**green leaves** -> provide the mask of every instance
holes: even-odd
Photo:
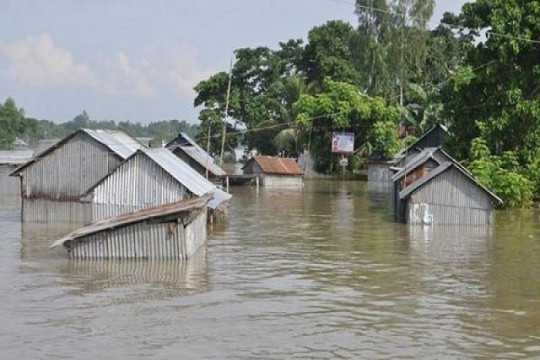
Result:
[[[515,153],[510,151],[504,152],[502,156],[492,155],[488,148],[485,140],[481,138],[475,138],[471,144],[471,151],[473,158],[469,165],[469,169],[479,182],[492,191],[504,201],[504,206],[509,207],[526,207],[531,205],[535,187],[535,183],[522,174],[520,166]]]
[[[0,149],[10,149],[13,142],[19,134],[22,134],[28,126],[35,126],[35,120],[31,119],[25,119],[23,109],[19,109],[12,98],[7,98],[4,104],[0,104]]]
[[[336,157],[331,154],[330,150],[331,130],[348,130],[356,133],[356,147],[363,146],[370,150],[379,152],[382,156],[391,157],[400,147],[396,129],[398,114],[397,108],[387,105],[383,99],[371,97],[361,92],[354,86],[348,83],[335,81],[327,77],[323,83],[322,92],[314,95],[304,95],[295,103],[294,108],[297,115],[297,123],[306,131],[310,131],[316,140],[317,147],[311,146],[317,168],[321,169],[327,166],[325,172],[337,167],[335,165]]]

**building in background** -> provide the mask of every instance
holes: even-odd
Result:
[[[208,171],[208,178],[214,182],[221,183],[221,181],[227,174],[221,167],[216,164],[214,158],[201,147],[190,137],[182,131],[178,136],[165,146],[174,154],[194,169],[200,174],[205,177]]]
[[[368,174],[368,182],[379,182],[388,184],[392,184],[392,179],[393,173],[391,168],[403,168],[425,148],[442,148],[445,140],[449,135],[448,129],[444,125],[437,124],[430,129],[419,138],[396,153],[392,159],[387,159],[375,153],[370,155],[367,162]]]
[[[33,150],[7,150],[3,151],[0,151],[0,197],[20,197],[20,190],[21,186],[20,181],[16,178],[9,176],[11,173],[31,159],[33,154]]]
[[[285,158],[266,156],[253,156],[246,164],[243,169],[245,174],[249,174],[258,175],[262,185],[266,187],[289,188],[300,188],[303,184],[303,172],[294,158]]]

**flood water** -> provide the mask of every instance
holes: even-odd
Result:
[[[250,187],[233,188],[234,196],[227,221],[211,229],[207,245],[187,263],[139,261],[71,261],[47,248],[62,229],[20,224],[18,203],[2,201],[0,208],[0,359],[74,358],[148,358],[179,359],[388,358],[487,359],[540,358],[540,214],[538,210],[503,212],[497,214],[495,226],[487,228],[423,227],[412,228],[392,222],[391,203],[385,193],[369,188],[366,183],[315,181],[307,182],[302,192],[260,190]]]

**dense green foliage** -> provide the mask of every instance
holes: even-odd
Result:
[[[475,175],[505,201],[506,206],[527,206],[540,189],[540,9],[540,1],[482,0],[465,4],[460,15],[446,13],[441,24],[433,30],[427,29],[436,3],[432,0],[356,0],[357,27],[335,20],[315,27],[308,33],[306,45],[300,39],[281,43],[277,51],[266,47],[238,49],[232,73],[232,86],[229,113],[223,114],[228,73],[221,73],[201,82],[195,89],[197,93],[196,105],[201,105],[201,118],[203,129],[210,122],[220,122],[227,115],[232,129],[238,127],[245,134],[238,140],[264,154],[284,153],[292,156],[304,149],[309,149],[314,157],[316,169],[325,173],[337,171],[337,156],[331,153],[329,145],[333,129],[355,131],[355,152],[348,165],[362,163],[370,153],[389,157],[402,145],[395,132],[398,124],[407,131],[403,135],[418,136],[435,124],[442,123],[448,127],[453,135],[448,147],[452,155],[469,165]],[[219,135],[212,139],[219,143]]]
[[[496,155],[492,155],[484,139],[480,138],[475,138],[471,144],[471,152],[472,160],[468,166],[471,171],[482,184],[493,191],[504,201],[507,206],[512,207],[528,205],[532,202],[534,187],[534,183],[521,173],[519,163],[514,152],[510,151],[506,151],[500,156]]]
[[[297,122],[301,129],[309,132],[311,140],[316,146],[311,146],[311,153],[314,159],[317,171],[325,173],[337,169],[338,157],[330,152],[332,134],[331,130],[340,130],[355,132],[355,149],[366,147],[373,151],[377,151],[388,157],[399,149],[399,142],[395,129],[397,124],[398,112],[396,108],[388,105],[382,98],[371,97],[359,91],[354,85],[336,81],[326,78],[322,86],[322,90],[314,95],[302,95],[293,108],[297,114]]]
[[[470,159],[473,172],[477,175],[511,206],[528,206],[534,193],[539,193],[540,120],[540,1],[479,0],[474,3],[465,4],[459,16],[446,14],[444,21],[458,25],[463,29],[467,29],[465,36],[471,38],[486,30],[486,38],[477,38],[477,43],[469,48],[456,77],[447,83],[441,94],[445,115],[453,120],[451,129],[455,136],[451,145],[454,153],[461,159]],[[479,158],[477,149],[480,143],[485,154]]]
[[[121,129],[133,136],[150,138],[157,143],[163,141],[167,142],[171,140],[181,131],[194,137],[198,132],[198,126],[190,124],[184,121],[172,120],[153,122],[147,125],[143,125],[139,123],[132,123],[128,121],[99,121],[91,120],[88,114],[84,111],[69,122],[58,124],[48,120],[39,120],[25,117],[24,110],[17,107],[13,99],[8,98],[3,105],[0,102],[0,149],[10,149],[14,140],[18,138],[26,142],[31,146],[36,144],[39,139],[57,139],[62,138],[75,131],[82,128],[95,129]]]

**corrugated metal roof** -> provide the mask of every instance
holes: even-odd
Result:
[[[201,196],[215,190],[215,186],[187,164],[176,156],[169,150],[165,148],[155,148],[153,149],[142,149],[140,150],[159,165],[172,176],[182,184],[191,192],[197,196]]]
[[[78,229],[72,232],[60,239],[54,242],[51,247],[55,247],[60,245],[64,245],[64,243],[88,236],[108,229],[117,228],[131,224],[151,219],[202,208],[209,202],[210,195],[206,196],[148,208],[138,211],[109,218],[101,220]]]
[[[41,158],[67,142],[79,133],[84,133],[97,141],[115,153],[123,159],[127,158],[139,149],[145,148],[143,145],[122,131],[118,130],[98,130],[80,129],[64,138],[56,143],[50,146],[40,153],[36,153],[33,158],[10,174],[12,176],[16,175],[21,171]]]
[[[131,155],[136,151],[144,147],[141,143],[124,132],[117,130],[98,130],[82,129],[81,131],[85,132],[99,142],[104,145],[124,159],[125,159]]]
[[[187,133],[184,132],[180,132],[178,136],[166,146],[170,145],[177,144],[181,146],[191,146],[193,147],[202,154],[204,154],[213,160],[214,160],[212,156],[205,151],[202,147],[198,145],[196,141],[190,137]]]
[[[472,173],[462,165],[441,148],[438,148],[425,148],[416,156],[403,168],[392,168],[395,169],[399,169],[397,173],[393,175],[392,180],[396,181],[402,178],[406,174],[410,173],[430,159],[432,159],[438,163],[441,164],[448,161],[453,163],[457,167],[459,167],[461,171],[466,173],[472,177]]]
[[[450,162],[445,162],[433,170],[423,177],[415,181],[399,193],[399,196],[402,201],[411,195],[417,190],[436,177],[449,169],[453,167],[455,168],[488,194],[494,201],[498,205],[502,205],[503,201],[497,196],[477,181],[469,172],[465,171],[463,167],[456,163]]]
[[[215,159],[209,154],[200,146],[188,135],[184,132],[180,132],[178,136],[168,144],[166,147],[173,151],[178,148],[198,163],[203,167],[208,169],[212,174],[218,176],[223,176],[227,173],[215,163]]]
[[[432,159],[439,164],[441,163],[433,155],[436,151],[440,150],[437,148],[424,148],[418,155],[411,159],[410,163],[396,173],[392,178],[393,181],[397,181],[410,172],[413,171],[420,166],[430,159]]]
[[[302,169],[299,166],[295,159],[291,158],[285,158],[266,156],[254,156],[253,159],[261,167],[262,171],[266,174],[293,175],[302,175],[303,173]]]
[[[225,176],[226,172],[216,164],[215,164],[213,159],[205,153],[204,155],[198,150],[194,147],[190,146],[178,146],[177,149],[184,152],[191,158],[199,164],[206,169],[207,168],[210,173],[216,176]]]
[[[216,209],[220,204],[231,199],[232,195],[228,193],[216,188],[211,199],[208,204],[208,207],[212,209]]]
[[[4,151],[0,151],[0,164],[19,165],[26,163],[30,159],[31,159],[33,154],[33,150],[6,150]]]
[[[426,132],[420,137],[412,143],[404,148],[403,148],[397,153],[394,156],[390,163],[395,164],[401,160],[408,153],[414,150],[422,140],[429,136],[434,132],[439,129],[441,129],[444,133],[449,134],[448,128],[445,126],[441,124],[437,124],[430,129]]]

